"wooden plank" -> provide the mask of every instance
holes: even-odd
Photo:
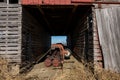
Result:
[[[8,7],[13,8],[17,8],[15,7],[21,8],[21,5],[19,4],[3,4],[1,3],[0,7],[3,8],[7,8]]]
[[[7,61],[13,63],[13,62],[17,63],[21,63],[21,59],[7,59]]]
[[[7,38],[9,42],[10,41],[20,41],[22,39],[18,38]]]
[[[19,20],[15,21],[7,20],[0,20],[0,22],[9,22],[18,23],[22,22]]]
[[[15,23],[17,24],[10,23],[12,24],[7,24],[7,28],[8,27],[7,29],[16,29],[16,30],[21,31],[21,25],[23,24]],[[10,32],[9,30],[8,32]]]
[[[6,43],[6,41],[0,41],[0,43]]]
[[[5,57],[7,59],[19,59],[20,57],[20,55],[4,55],[6,56],[2,56]]]
[[[5,25],[9,27],[7,28],[13,28],[11,27],[15,28],[13,27],[18,27],[19,30],[21,27],[21,23],[17,22],[19,23],[14,23],[10,22],[7,24]]]
[[[12,32],[10,31],[8,32],[7,30],[7,34],[10,35],[19,35],[20,31],[16,31]]]
[[[13,16],[11,15],[18,16],[23,16],[21,15],[22,13],[18,11],[9,12],[11,11],[8,12],[1,12],[1,13],[6,15],[7,16]]]
[[[7,44],[7,47],[21,47],[20,44],[21,46],[20,42],[19,44]]]
[[[14,55],[21,54],[20,52],[16,52],[12,53],[14,52],[9,53],[5,50],[6,51],[0,51],[0,56],[3,55],[8,55],[6,54],[10,55]]]
[[[0,49],[4,49],[8,50],[12,49],[13,50],[17,50],[21,48],[19,47],[0,47]]]
[[[0,34],[0,38],[4,36],[5,35],[7,34],[5,32],[1,32]]]
[[[15,53],[19,53],[21,51],[6,51],[7,54]]]
[[[0,51],[0,56],[6,55],[6,52],[4,51]]]
[[[0,43],[1,46],[6,46],[6,44],[4,43]]]

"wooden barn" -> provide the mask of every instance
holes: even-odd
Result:
[[[112,70],[118,72],[120,72],[120,60],[119,62],[120,54],[120,41],[119,43],[120,38],[119,33],[120,35],[120,22],[119,24],[120,18],[120,0],[0,0],[0,56],[8,60],[9,63],[14,66],[18,65],[19,69],[27,65],[30,65],[36,63],[44,54],[50,47],[51,45],[51,36],[56,36],[63,35],[67,36],[67,46],[73,51],[73,55],[80,61],[81,59],[85,61],[86,62],[91,62],[96,65],[94,66],[99,66],[99,67]]]

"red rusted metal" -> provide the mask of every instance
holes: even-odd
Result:
[[[21,0],[21,4],[27,5],[25,4],[27,4],[27,0]]]
[[[71,0],[43,0],[43,2],[42,4],[42,0],[22,0],[21,4],[24,5],[32,5],[45,4],[57,5],[58,3],[58,5],[62,4],[66,5],[64,4],[71,4]]]
[[[48,67],[52,65],[52,62],[50,58],[47,58],[44,62],[45,66]]]
[[[66,4],[71,4],[71,0],[66,0]]]
[[[49,4],[50,3],[49,0],[44,0],[43,3],[45,4]]]
[[[42,4],[42,0],[21,0],[21,4],[24,5],[37,5]]]
[[[54,4],[54,0],[49,0],[49,4],[53,4],[52,5]]]
[[[54,3],[59,5],[61,0],[55,0],[55,2]]]
[[[61,66],[61,70],[63,68],[63,64],[64,60],[65,56],[64,58],[65,54],[67,55],[69,52],[69,50],[68,49],[64,49],[64,45],[60,43],[56,44],[52,44],[51,47],[51,51],[50,51],[48,55],[47,53],[47,57],[45,61],[44,62],[46,67],[48,67],[52,65],[55,67]]]
[[[56,67],[60,66],[60,60],[58,58],[54,58],[54,60],[52,62],[53,66]]]
[[[120,2],[107,2],[101,1],[89,0],[21,0],[21,4],[24,5],[37,5],[44,4],[55,5],[64,5],[77,4],[81,3],[82,5],[82,3],[85,4],[83,3],[88,4],[94,4],[92,3],[97,4],[120,4]],[[43,3],[41,2],[43,1]]]
[[[72,2],[93,2],[95,0],[72,0]]]
[[[101,1],[93,1],[95,0],[91,1],[93,0],[89,1],[85,1],[81,0],[83,1],[77,0],[73,0],[70,2],[75,4],[76,3],[77,4],[82,3],[95,4],[120,4],[120,2],[115,2],[109,1],[111,2]]]
[[[61,44],[54,44],[50,46],[52,47],[50,48],[59,48],[60,52],[61,60],[63,64],[65,54],[67,54],[67,53],[66,49],[65,51],[63,45]]]

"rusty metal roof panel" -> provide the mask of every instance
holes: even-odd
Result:
[[[24,5],[35,5],[42,4],[42,0],[21,0],[21,4]]]
[[[24,5],[36,5],[43,4],[56,5],[70,5],[72,1],[73,2],[77,2],[75,1],[80,2],[93,2],[95,0],[21,0],[21,4]]]
[[[98,3],[103,4],[114,4],[112,3],[116,4],[120,3],[120,0],[21,0],[21,4],[24,5],[68,5],[80,3],[87,3],[91,4],[93,3],[100,4]]]
[[[94,0],[70,0],[73,2],[92,2],[96,0]]]
[[[109,2],[120,2],[120,0],[99,0],[97,1]]]
[[[67,4],[71,4],[71,0],[43,0],[43,4],[49,4],[56,5],[65,4],[63,5]]]

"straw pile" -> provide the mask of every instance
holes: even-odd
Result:
[[[63,73],[62,75],[57,75],[55,79],[53,80],[120,80],[120,74],[114,72],[103,70],[105,69],[99,69],[94,72],[94,73],[90,70],[90,66],[88,64],[86,68],[85,65],[87,64],[82,65],[84,64],[77,62],[75,62],[70,69],[68,73],[64,68]],[[11,75],[8,68],[8,64],[6,60],[2,58],[0,58],[0,80],[41,80],[37,77],[39,76],[33,76],[32,78],[32,76],[26,79],[25,76],[18,75],[14,76]]]

